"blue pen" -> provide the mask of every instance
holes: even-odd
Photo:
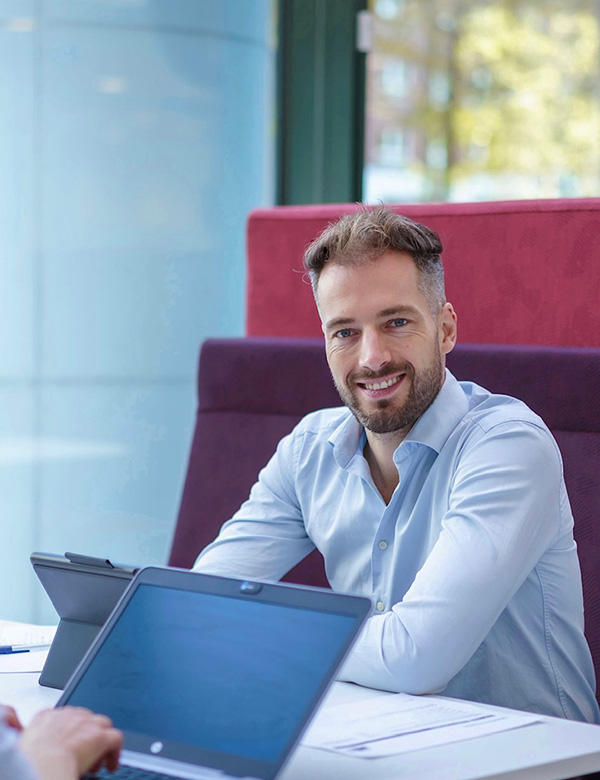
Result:
[[[13,654],[29,652],[48,649],[50,646],[49,644],[33,645],[22,645],[16,644],[14,645],[0,645],[0,655],[5,654]]]

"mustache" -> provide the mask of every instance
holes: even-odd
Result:
[[[348,376],[348,381],[354,384],[359,383],[376,381],[381,378],[388,377],[395,374],[406,374],[409,378],[413,379],[415,374],[414,366],[408,362],[403,363],[397,363],[388,365],[383,369],[378,371],[368,370],[356,371]]]

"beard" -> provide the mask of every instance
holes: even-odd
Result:
[[[343,402],[352,412],[363,427],[376,434],[386,434],[405,429],[413,425],[434,401],[442,386],[444,378],[444,366],[441,354],[438,346],[436,357],[418,373],[410,362],[386,365],[385,372],[361,372],[348,376],[347,384],[341,385],[334,379],[335,386]],[[384,376],[389,376],[398,373],[403,373],[407,375],[403,382],[410,381],[408,394],[403,402],[398,402],[391,399],[382,399],[375,402],[375,409],[369,412],[364,409],[359,398],[359,391],[353,389],[357,382],[373,382]]]

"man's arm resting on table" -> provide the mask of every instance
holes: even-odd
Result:
[[[480,439],[460,461],[456,472],[448,511],[443,519],[440,536],[404,598],[388,612],[369,618],[338,678],[375,688],[415,694],[433,693],[442,690],[470,659],[511,599],[559,532],[559,509],[562,466],[556,445],[545,431],[531,424],[507,424],[497,426]]]

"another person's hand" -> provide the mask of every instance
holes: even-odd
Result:
[[[20,748],[29,760],[41,780],[74,780],[88,771],[94,772],[104,766],[111,771],[116,770],[123,738],[121,732],[113,727],[111,721],[107,716],[95,714],[86,709],[75,707],[64,708],[44,711],[35,716],[28,727],[23,730],[19,738]]]
[[[18,717],[16,712],[13,708],[9,706],[3,705],[0,709],[0,716],[8,726],[19,731],[22,731],[23,727]]]

